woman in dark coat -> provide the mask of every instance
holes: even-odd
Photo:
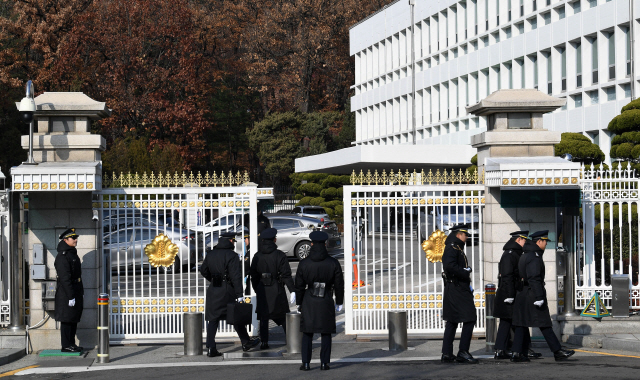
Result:
[[[499,263],[498,286],[494,303],[493,318],[500,318],[500,323],[497,334],[494,359],[509,359],[511,356],[508,349],[510,334],[512,327],[513,301],[514,302],[517,290],[521,284],[518,267],[518,263],[523,251],[523,246],[527,239],[529,231],[517,231],[510,234],[511,238],[503,247],[504,252]],[[525,344],[529,347],[530,340],[529,329],[525,330]],[[528,357],[541,357],[540,353],[529,350]]]
[[[471,283],[471,270],[464,250],[465,242],[470,235],[467,230],[471,227],[467,224],[453,226],[449,235],[445,241],[445,248],[442,258],[443,272],[445,284],[443,299],[443,320],[446,321],[443,341],[441,362],[457,362],[474,364],[478,362],[469,352],[473,329],[477,318]],[[458,323],[463,325],[457,357],[453,355],[453,342]]]
[[[286,285],[292,295],[291,300],[295,303],[295,291],[289,263],[285,254],[277,249],[276,240],[277,229],[269,228],[261,233],[262,240],[260,250],[255,254],[251,264],[250,275],[252,285],[256,294],[257,302],[256,311],[260,324],[261,349],[268,349],[269,329],[269,319],[273,320],[277,325],[282,326],[286,335],[286,315],[289,311],[289,304],[284,286]]]
[[[54,265],[57,273],[57,285],[55,299],[55,319],[60,322],[61,342],[62,352],[82,352],[83,348],[75,345],[75,337],[78,323],[81,319],[83,308],[83,298],[84,292],[82,280],[82,275],[81,262],[76,249],[79,236],[72,227],[59,236],[60,240],[57,249],[58,254],[55,259]]]
[[[575,353],[571,350],[562,350],[560,343],[553,330],[547,299],[545,285],[545,266],[542,257],[548,241],[548,231],[539,231],[530,235],[531,240],[527,240],[523,248],[524,252],[519,261],[518,269],[523,281],[522,291],[518,292],[515,298],[513,310],[513,324],[516,328],[514,340],[512,347],[513,351],[511,361],[518,362],[529,361],[527,355],[528,347],[525,343],[525,330],[529,327],[539,327],[550,349],[554,354],[556,361],[566,359]]]
[[[207,339],[206,343],[208,350],[207,356],[214,357],[223,355],[216,348],[215,336],[218,328],[219,321],[226,318],[228,304],[243,300],[242,276],[237,254],[234,252],[235,233],[223,233],[218,243],[212,250],[208,251],[202,264],[200,272],[210,283],[207,290],[206,301],[205,318],[208,322],[207,327]],[[233,324],[242,344],[243,351],[247,351],[259,343],[259,339],[250,339],[246,327],[240,324]]]
[[[309,370],[311,357],[313,333],[321,333],[321,370],[328,370],[331,352],[331,334],[336,333],[336,326],[335,319],[336,311],[341,311],[344,300],[344,281],[342,269],[338,260],[329,256],[325,244],[329,234],[319,231],[314,231],[309,235],[312,242],[309,256],[301,261],[297,269],[295,281],[297,304],[301,306],[301,329],[303,333],[302,348],[302,363],[301,370]],[[335,291],[335,304],[333,297]]]

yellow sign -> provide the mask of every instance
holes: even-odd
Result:
[[[144,248],[145,255],[147,255],[150,265],[155,267],[161,266],[166,267],[172,266],[179,251],[179,247],[175,244],[164,234],[160,234],[155,237],[153,241]]]
[[[447,237],[447,236],[444,232],[439,230],[435,230],[430,236],[428,240],[423,241],[422,248],[426,254],[428,260],[433,263],[442,261],[442,256],[444,251],[445,245],[444,243]]]

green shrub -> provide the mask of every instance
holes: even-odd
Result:
[[[634,131],[640,127],[640,109],[634,109],[626,110],[612,119],[607,127],[609,131],[618,135],[622,134],[625,132]]]
[[[325,200],[325,199],[321,197],[314,197],[316,198],[312,198],[309,202],[309,205],[315,206],[319,206],[326,201]]]
[[[310,205],[312,203],[310,203],[313,198],[308,196],[304,197],[303,196],[297,204],[295,205],[298,206]]]
[[[328,187],[330,188],[326,188],[321,191],[320,195],[326,199],[332,199],[336,197],[337,189],[334,187]]]
[[[623,143],[619,145],[618,144],[616,151],[616,156],[614,157],[623,158],[631,158],[631,153],[634,146],[632,143]]]

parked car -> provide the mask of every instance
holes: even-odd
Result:
[[[444,206],[435,208],[435,214],[436,228],[444,232],[448,232],[450,228],[458,224],[465,223],[471,224],[471,228],[469,231],[472,239],[479,239],[479,213],[478,206]]]
[[[328,250],[338,249],[342,247],[341,237],[335,222],[331,220],[320,221],[314,218],[304,217],[292,215],[274,214],[267,214],[266,216],[270,221],[272,227],[278,229],[277,240],[278,248],[288,256],[292,256],[302,260],[308,256],[311,246],[311,241],[309,238],[309,233],[315,230],[319,230],[329,233],[329,238],[327,245]]]
[[[291,213],[302,217],[306,217],[324,220],[330,220],[329,216],[326,212],[323,207],[317,206],[296,206]]]
[[[208,235],[212,233],[216,233],[225,232],[229,231],[241,223],[244,214],[230,214],[213,220],[203,225],[190,227],[189,229],[194,232],[203,233],[204,235]]]
[[[174,244],[178,245],[179,251],[174,263],[168,270],[178,272],[187,267],[188,263],[191,263],[191,268],[195,266],[197,254],[196,246],[194,238],[196,235],[184,229],[167,227],[163,229],[139,227],[130,227],[110,233],[104,236],[103,248],[105,254],[110,252],[111,269],[114,271],[135,269],[139,267],[149,267],[148,257],[144,254],[144,248],[153,241],[158,234],[162,233],[169,237]],[[203,246],[198,248],[203,251]]]
[[[142,212],[135,210],[120,210],[120,212],[109,214],[104,216],[102,221],[103,229],[103,234],[106,235],[112,232],[123,229],[127,227],[142,226],[148,227],[158,225],[156,216],[147,212]],[[158,223],[162,225],[162,222]]]

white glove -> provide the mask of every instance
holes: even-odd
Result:
[[[464,268],[465,271],[471,272],[472,270],[469,266],[468,268]]]
[[[510,304],[514,302],[514,298],[507,298],[503,301],[506,303],[509,303]]]
[[[469,287],[471,292],[473,293],[474,291],[473,287],[470,285]]]
[[[296,296],[295,292],[292,292],[290,296],[290,302],[291,304],[295,304],[296,300]]]
[[[536,301],[535,300],[534,305],[540,307],[544,304],[544,300],[538,300],[540,301]]]
[[[343,308],[343,305],[336,305],[335,308],[336,312],[340,312]]]
[[[68,305],[71,307],[75,306],[75,298],[70,300],[69,299]]]
[[[244,297],[239,297],[238,299],[237,297],[237,302],[243,302],[244,301]]]

